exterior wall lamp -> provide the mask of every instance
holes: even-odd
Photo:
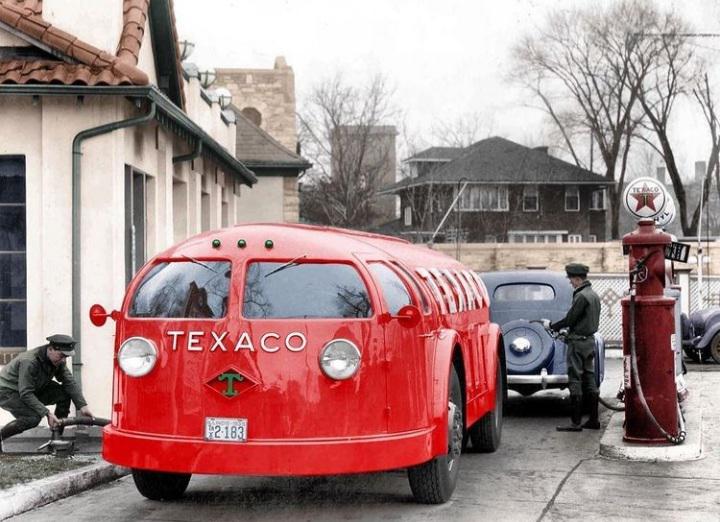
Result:
[[[232,100],[232,95],[227,88],[222,87],[216,90],[215,93],[218,99],[219,104],[221,109],[223,110],[227,109],[230,105]]]
[[[189,58],[193,51],[195,47],[195,43],[191,42],[187,40],[183,40],[179,42],[180,60],[181,62]]]
[[[203,88],[207,89],[213,84],[216,79],[216,73],[214,69],[207,69],[209,70],[202,71],[198,73],[198,77],[201,84]]]

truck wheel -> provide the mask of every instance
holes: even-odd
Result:
[[[720,332],[713,337],[711,342],[709,351],[712,358],[716,363],[720,364]]]
[[[473,447],[476,451],[485,452],[494,452],[500,447],[503,421],[503,399],[505,395],[503,374],[504,372],[500,362],[497,366],[497,375],[495,395],[495,408],[489,412],[472,426],[469,431]]]
[[[182,497],[187,487],[191,477],[191,474],[159,472],[137,469],[132,469],[132,475],[137,489],[142,495],[151,500],[175,500]]]
[[[463,423],[463,409],[462,392],[458,375],[453,365],[450,375],[448,413],[448,452],[416,467],[408,468],[408,477],[411,489],[416,501],[427,504],[440,504],[449,500],[455,488],[459,472],[459,463],[464,432]]]

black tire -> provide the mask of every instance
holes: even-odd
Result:
[[[691,348],[687,348],[689,349],[685,349],[685,353],[693,362],[698,363],[704,362],[710,357],[709,350],[706,349],[698,351],[698,350]]]
[[[457,372],[453,366],[450,373],[448,414],[452,416],[452,425],[448,424],[448,453],[437,457],[428,462],[408,469],[408,478],[413,495],[417,502],[428,504],[441,504],[446,502],[450,499],[457,483],[459,472],[459,464],[464,433],[463,420],[463,409],[462,390]]]
[[[470,428],[469,432],[473,447],[475,451],[484,452],[495,452],[499,447],[501,442],[503,419],[503,407],[505,394],[504,373],[501,362],[502,361],[498,361],[496,373],[497,383],[495,394],[495,408],[486,414]]]
[[[720,364],[720,332],[713,337],[710,343],[709,348],[709,354],[716,363]]]
[[[145,497],[151,500],[175,500],[181,498],[186,490],[190,480],[191,474],[159,472],[137,469],[132,469],[132,474],[137,490]]]

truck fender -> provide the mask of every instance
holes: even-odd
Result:
[[[441,329],[438,333],[437,340],[435,344],[435,354],[433,363],[431,389],[432,389],[431,404],[432,421],[434,427],[432,441],[432,454],[435,456],[447,453],[448,443],[447,439],[448,431],[448,393],[450,370],[453,363],[454,350],[458,342],[457,332],[449,329]],[[464,395],[467,390],[463,390]]]
[[[491,398],[491,408],[495,408],[495,394],[496,386],[503,384],[497,382],[497,366],[505,356],[504,351],[504,347],[502,343],[502,333],[499,325],[491,322],[488,326],[488,343],[485,362],[489,365],[489,372],[485,373],[489,375],[488,384],[488,394]]]

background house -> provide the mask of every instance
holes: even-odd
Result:
[[[408,178],[384,188],[381,193],[399,195],[401,200],[401,218],[398,228],[400,234],[418,241],[428,241],[446,216],[435,241],[544,243],[561,242],[606,241],[607,188],[612,184],[601,176],[549,155],[547,147],[529,148],[500,137],[493,137],[478,142],[464,149],[432,147],[408,159],[410,174]],[[453,204],[460,190],[460,198]]]
[[[231,107],[236,115],[236,157],[255,173],[259,180],[252,188],[241,187],[241,195],[251,192],[255,204],[244,206],[239,210],[238,219],[242,221],[295,223],[299,221],[299,208],[298,177],[311,166],[309,162],[285,146],[247,117],[244,112],[236,107]]]
[[[296,153],[298,146],[296,123],[296,105],[294,72],[283,57],[276,57],[273,69],[219,68],[215,70],[216,78],[214,85],[228,89],[232,96],[234,112],[238,115],[237,158],[247,162],[260,177],[258,184],[253,189],[253,197],[242,210],[241,221],[299,222],[299,198],[298,179],[300,174],[311,165]]]

